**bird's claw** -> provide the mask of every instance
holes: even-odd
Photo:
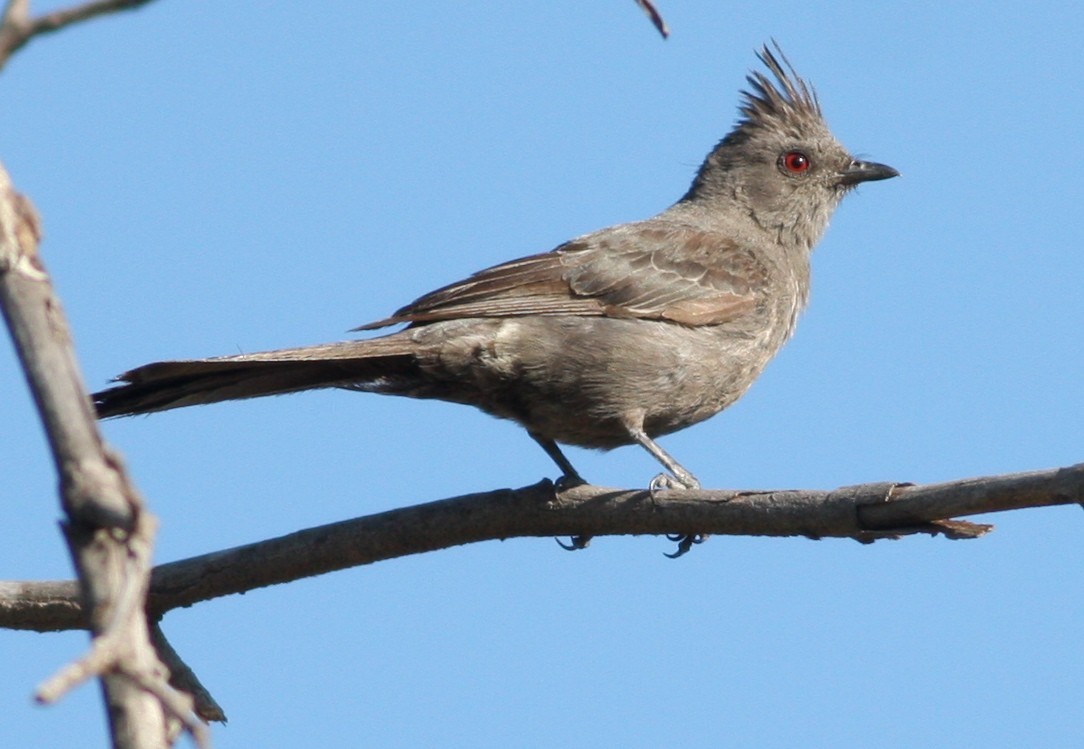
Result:
[[[555,492],[561,492],[574,487],[587,484],[586,480],[581,477],[578,473],[563,473],[554,483]]]
[[[653,503],[658,492],[677,488],[680,486],[674,477],[664,473],[660,473],[653,478],[649,484],[649,490]]]
[[[691,490],[700,489],[700,482],[690,474],[686,472],[680,476],[676,476],[666,473],[661,473],[655,476],[651,481],[648,487],[651,499],[653,504],[657,504],[658,494],[662,491],[680,489]]]
[[[664,553],[665,557],[675,559],[689,552],[694,544],[701,544],[709,537],[708,534],[667,534],[667,539],[678,544],[676,551],[672,553]]]
[[[584,549],[588,547],[592,538],[590,535],[575,535],[570,537],[570,543],[566,544],[559,539],[554,539],[561,547],[567,551],[576,551]]]
[[[554,488],[557,495],[564,491],[587,483],[576,471],[566,472],[554,482]],[[576,551],[584,549],[589,546],[592,536],[584,534],[580,534],[571,536],[567,544],[558,539],[554,539],[561,547],[567,551]]]
[[[696,478],[686,471],[682,470],[675,475],[664,473],[657,475],[651,482],[649,486],[650,496],[653,504],[658,504],[656,495],[659,491],[676,489],[695,490],[700,488],[700,483]],[[677,549],[672,553],[666,553],[665,556],[675,559],[689,552],[694,544],[701,544],[708,538],[708,534],[668,534],[667,539],[678,544]]]

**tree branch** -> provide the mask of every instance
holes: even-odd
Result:
[[[635,0],[637,5],[641,8],[648,17],[652,24],[664,39],[668,38],[670,32],[666,22],[651,0]]]
[[[0,69],[1,71],[13,54],[37,36],[57,31],[77,23],[108,14],[135,9],[152,2],[152,0],[97,0],[68,8],[45,13],[35,18],[31,18],[29,0],[8,0],[0,20]]]
[[[80,605],[86,613],[82,620],[92,634],[92,646],[87,655],[44,684],[37,694],[39,701],[51,702],[88,677],[102,678],[114,747],[166,747],[168,720],[180,719],[200,742],[203,738],[195,719],[166,683],[165,671],[151,643],[144,611],[156,521],[144,508],[119,459],[104,444],[77,364],[67,323],[37,249],[40,232],[35,212],[28,200],[14,191],[6,171],[0,165],[0,304],[46,432],[60,479],[61,501],[66,517],[63,528],[78,576]]]
[[[151,631],[153,643],[161,659],[169,669],[169,683],[175,690],[192,697],[195,714],[204,721],[228,722],[224,711],[192,670],[182,659],[166,638],[159,625],[154,623]]]
[[[154,619],[171,610],[218,597],[388,559],[482,541],[524,537],[647,534],[701,534],[851,538],[863,542],[917,533],[940,534],[953,539],[978,538],[993,527],[955,520],[956,516],[1084,502],[1084,463],[1073,467],[923,485],[876,483],[825,491],[813,490],[753,491],[707,490],[666,492],[653,502],[648,492],[580,485],[557,494],[548,480],[531,486],[456,497],[299,531],[285,536],[161,565],[153,570],[147,610]],[[0,582],[0,627],[51,631],[85,626],[77,601],[74,583],[54,582]]]

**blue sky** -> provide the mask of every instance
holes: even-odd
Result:
[[[857,154],[896,166],[904,178],[864,186],[844,203],[815,254],[812,301],[794,339],[742,401],[715,419],[662,441],[707,487],[826,488],[875,480],[930,482],[1081,462],[1084,191],[1081,168],[1084,14],[1075,3],[1011,4],[703,3],[662,1],[673,36],[663,43],[632,3],[532,3],[510,8],[450,3],[224,3],[168,1],[33,42],[3,72],[0,158],[44,217],[44,255],[67,309],[90,386],[143,362],[333,341],[432,288],[499,261],[549,249],[572,235],[657,213],[683,194],[703,156],[729,129],[755,48],[774,36],[818,92],[833,132]],[[917,537],[877,543],[717,537],[675,562],[664,538],[598,538],[586,552],[563,553],[551,539],[515,539],[402,559],[211,602],[167,615],[165,632],[227,710],[230,725],[213,730],[217,747],[322,745],[439,746],[1076,746],[1082,741],[1082,511],[1069,507],[997,515],[995,534],[969,543]],[[156,559],[168,561],[385,509],[554,476],[553,465],[518,428],[461,407],[332,391],[174,412],[105,425],[162,524]],[[68,578],[72,571],[58,531],[53,469],[10,346],[0,346],[2,484],[8,512],[0,533],[0,579]],[[49,710],[30,705],[32,687],[86,647],[85,635],[0,632],[0,746],[105,745],[99,690],[87,686]],[[607,454],[569,451],[580,472],[599,485],[643,486],[658,470],[643,450],[624,448]]]

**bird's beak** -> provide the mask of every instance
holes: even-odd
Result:
[[[849,167],[841,171],[839,177],[840,184],[846,186],[853,186],[862,182],[882,180],[899,176],[900,174],[897,170],[889,166],[879,163],[855,160]]]

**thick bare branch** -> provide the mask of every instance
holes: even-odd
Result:
[[[63,527],[78,575],[80,601],[86,614],[83,621],[94,637],[90,653],[44,685],[38,696],[43,701],[54,700],[83,679],[98,676],[103,682],[114,747],[168,747],[167,720],[178,704],[162,698],[169,689],[164,670],[150,641],[144,606],[148,586],[155,521],[145,510],[120,461],[103,444],[75,357],[68,326],[36,247],[40,236],[37,218],[28,200],[14,191],[6,171],[0,165],[0,304],[46,432],[60,479],[61,501],[66,517]]]
[[[57,581],[0,582],[0,622],[7,622],[1,626],[11,629],[29,629],[40,632],[61,631],[88,628],[85,613],[80,602],[78,586],[74,580]]]
[[[950,518],[1016,509],[1078,503],[1084,500],[1084,468],[1084,464],[1066,468],[924,485],[877,483],[832,490],[738,491],[707,490],[670,492],[653,502],[648,492],[579,485],[557,495],[549,481],[527,487],[462,496],[304,530],[289,535],[162,565],[153,571],[148,605],[153,617],[205,600],[392,558],[486,540],[542,536],[644,534],[701,534],[851,538],[864,542],[916,533],[942,534],[949,538],[978,538],[992,527]],[[0,583],[0,627],[47,631],[85,626],[76,601],[75,583],[45,582],[41,583]]]

